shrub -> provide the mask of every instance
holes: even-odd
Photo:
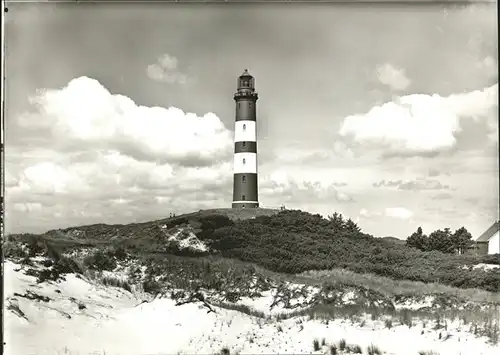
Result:
[[[385,320],[384,323],[386,328],[391,329],[393,325],[392,323],[392,319],[389,318]]]
[[[3,246],[4,248],[4,257],[7,258],[22,258],[27,257],[29,256],[28,247],[23,244],[18,242],[10,241],[5,241]]]
[[[162,288],[159,282],[156,281],[151,279],[149,279],[143,282],[143,291],[152,294],[157,294],[161,292]]]
[[[330,348],[330,355],[336,355],[338,354],[337,347],[335,345],[331,345]]]
[[[225,216],[208,216],[200,219],[201,231],[196,235],[208,244],[211,249],[219,251],[222,256],[256,263],[272,271],[284,273],[299,273],[309,270],[322,270],[336,268],[343,268],[359,273],[371,273],[399,280],[423,281],[427,283],[436,282],[463,288],[480,288],[494,292],[500,292],[500,273],[489,272],[478,269],[456,271],[472,261],[471,257],[448,254],[437,251],[423,251],[395,243],[388,247],[387,241],[362,233],[353,221],[347,222],[338,214],[329,221],[320,216],[298,211],[285,210],[271,217],[232,221]]]
[[[41,283],[48,280],[52,281],[56,281],[66,274],[74,273],[79,274],[83,274],[83,271],[75,261],[66,257],[62,257],[56,261],[54,261],[52,269],[44,269],[39,272],[37,282]]]
[[[347,346],[346,349],[349,352],[356,354],[362,354],[362,348],[358,345],[350,345],[352,346]]]
[[[115,269],[117,265],[115,258],[112,252],[106,252],[99,250],[94,253],[88,256],[83,260],[83,263],[88,269],[102,271],[111,271]]]

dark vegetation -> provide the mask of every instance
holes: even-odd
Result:
[[[394,279],[438,283],[463,288],[479,288],[494,292],[500,292],[500,270],[487,271],[468,267],[478,263],[499,263],[498,256],[477,257],[468,255],[453,255],[444,246],[441,251],[433,250],[422,250],[371,236],[361,232],[360,228],[350,219],[345,220],[340,214],[335,214],[327,219],[304,212],[289,210],[279,212],[254,210],[262,214],[251,219],[252,210],[248,209],[243,219],[237,219],[237,212],[218,214],[217,211],[190,214],[153,222],[124,225],[95,225],[48,232],[40,236],[29,234],[10,236],[8,240],[19,239],[28,243],[29,247],[27,253],[35,255],[38,249],[51,245],[63,250],[89,246],[103,250],[84,259],[86,267],[101,270],[113,269],[117,260],[125,258],[127,254],[144,257],[155,255],[164,259],[171,254],[206,260],[206,254],[188,250],[181,250],[175,247],[165,247],[168,234],[165,228],[190,227],[199,239],[209,246],[211,255],[255,264],[274,272],[295,274],[310,270],[345,269],[358,273],[369,273]],[[62,258],[53,258],[57,267],[63,273],[69,270],[78,270],[77,266]],[[453,233],[458,246],[463,248],[468,238],[465,231]],[[145,281],[144,287],[153,290],[158,287],[152,279]],[[449,232],[431,234],[433,242]],[[179,272],[179,282],[187,282],[189,276]],[[224,280],[217,278],[211,281],[216,286]],[[204,264],[202,268],[211,269],[211,261]],[[448,243],[429,242],[425,245],[439,245]],[[9,253],[25,253],[13,249]]]
[[[300,273],[307,270],[322,270],[336,268],[346,269],[359,273],[371,273],[399,280],[421,281],[426,283],[434,282],[462,288],[479,288],[494,292],[500,292],[500,274],[499,270],[487,271],[460,267],[486,261],[495,258],[490,256],[484,258],[462,255],[455,255],[438,251],[423,251],[389,242],[362,233],[357,225],[351,220],[344,220],[341,215],[335,214],[327,219],[299,211],[283,211],[274,216],[264,216],[249,220],[233,221],[222,216],[202,218],[201,223],[203,233],[199,233],[198,237],[223,256],[256,263],[270,270],[283,273]]]
[[[438,251],[449,254],[464,254],[473,243],[472,236],[464,226],[452,233],[449,228],[434,231],[428,235],[423,234],[422,228],[420,226],[416,232],[407,238],[406,243],[407,246],[415,248],[421,251]],[[500,261],[497,257],[496,265],[500,262]]]

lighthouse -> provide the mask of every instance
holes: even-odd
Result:
[[[238,79],[237,86],[237,91],[234,95],[234,99],[236,103],[235,132],[234,175],[232,208],[255,208],[259,207],[258,196],[257,144],[256,115],[256,103],[258,99],[258,95],[255,91],[255,85],[254,78],[249,74],[246,68],[244,72]]]

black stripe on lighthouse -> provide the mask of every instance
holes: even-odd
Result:
[[[235,173],[234,176],[233,187],[234,185],[233,194],[233,200],[232,207],[235,208],[243,207],[250,208],[254,208],[259,207],[258,198],[258,175],[255,173]]]
[[[235,142],[235,147],[234,152],[237,153],[257,153],[257,142],[245,141],[243,142]]]

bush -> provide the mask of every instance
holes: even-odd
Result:
[[[295,274],[310,270],[321,270],[337,268],[343,268],[359,273],[371,273],[399,280],[419,281],[429,283],[435,282],[463,288],[481,288],[488,291],[500,292],[500,273],[481,270],[460,270],[461,267],[470,263],[471,259],[461,255],[446,254],[438,251],[423,252],[413,248],[393,243],[388,247],[387,241],[362,233],[353,221],[343,221],[341,214],[329,220],[304,212],[287,210],[270,217],[232,221],[225,216],[209,216],[201,219],[202,230],[198,234],[213,250],[217,250],[222,256],[256,263],[272,271]]]
[[[143,283],[143,288],[144,292],[150,293],[152,294],[156,294],[160,293],[162,289],[161,284],[154,280],[149,279],[151,280],[145,280]]]
[[[4,257],[7,258],[24,258],[29,256],[28,248],[24,244],[17,242],[7,241],[3,243],[4,251]]]
[[[52,281],[56,281],[60,279],[63,275],[73,273],[79,274],[83,274],[83,269],[82,271],[80,267],[74,260],[64,257],[62,257],[56,261],[54,261],[51,269],[44,269],[39,272],[37,282],[41,283],[48,280]]]
[[[83,261],[84,266],[91,270],[105,271],[111,271],[115,269],[117,265],[115,258],[112,252],[105,252],[98,250],[93,254],[86,257]]]
[[[490,255],[485,255],[480,257],[478,261],[481,263],[487,264],[491,264],[500,265],[500,254],[488,254]]]

